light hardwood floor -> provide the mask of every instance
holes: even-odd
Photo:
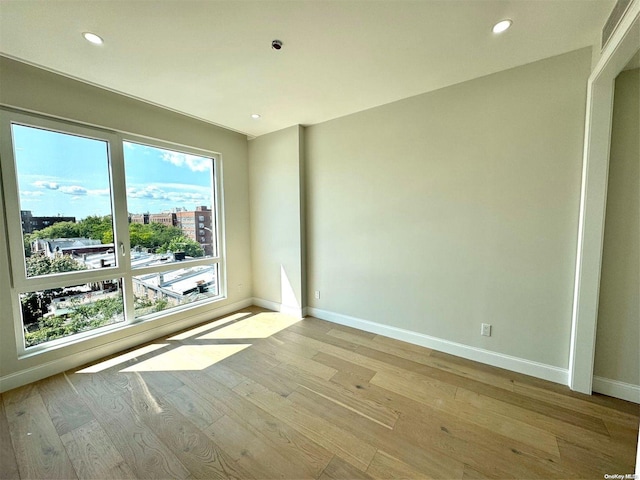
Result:
[[[372,478],[379,479],[586,478],[603,479],[605,474],[633,473],[640,411],[638,405],[598,395],[590,397],[571,392],[565,387],[309,317],[300,321],[256,308],[250,309],[103,360],[2,394],[0,405],[0,476],[4,478],[65,479],[144,478],[333,479]]]

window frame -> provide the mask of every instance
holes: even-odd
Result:
[[[179,316],[186,311],[227,298],[222,182],[222,159],[220,154],[206,150],[151,138],[97,127],[0,106],[0,155],[2,198],[3,221],[0,226],[7,239],[8,256],[10,271],[10,290],[16,345],[19,359],[72,344],[110,332],[142,323],[172,316]],[[20,202],[12,128],[14,124],[97,140],[106,142],[113,226],[115,266],[96,269],[28,277],[26,271]],[[124,141],[212,159],[212,240],[216,246],[210,257],[186,260],[158,265],[132,268],[126,188]],[[125,321],[49,341],[25,348],[25,341],[20,294],[54,288],[61,288],[112,279],[121,279]],[[151,273],[172,271],[199,265],[217,266],[218,295],[136,318],[134,307],[133,277]]]

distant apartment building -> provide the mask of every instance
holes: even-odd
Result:
[[[161,213],[154,213],[148,215],[148,223],[158,223],[163,224],[167,226],[177,226],[176,213],[170,212],[165,212]]]
[[[199,243],[203,248],[206,255],[213,255],[213,244],[212,213],[211,209],[205,206],[199,206],[193,211],[179,211],[175,213],[178,227],[180,228],[185,236]]]
[[[146,224],[153,223],[160,223],[169,226],[177,226],[187,238],[194,240],[201,245],[206,255],[213,255],[213,248],[214,242],[212,220],[212,209],[206,206],[198,206],[195,210],[191,211],[176,209],[172,212],[133,214],[129,216],[130,223]]]
[[[33,232],[47,227],[60,222],[76,222],[76,217],[52,216],[33,216],[31,210],[20,210],[21,216],[22,230],[24,234],[33,233]]]
[[[145,214],[134,214],[130,215],[130,223],[147,224],[149,224],[149,214],[147,213]]]

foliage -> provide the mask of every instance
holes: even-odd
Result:
[[[77,222],[79,234],[78,236],[81,237],[100,240],[104,243],[112,243],[113,241],[112,217],[109,215],[104,216],[89,216]]]
[[[25,234],[23,239],[25,255],[25,258],[30,257],[32,254],[32,249],[31,244],[33,240],[33,235],[31,234]]]
[[[112,216],[90,216],[77,222],[59,222],[24,236],[25,257],[31,257],[31,243],[37,239],[76,238],[86,238],[100,240],[102,244],[109,244],[114,242]],[[180,228],[173,226],[169,226],[159,223],[153,222],[148,224],[129,223],[130,244],[132,248],[138,246],[146,248],[154,252],[166,252],[172,241],[177,238],[185,238]],[[189,239],[189,248],[192,253],[186,253],[191,256],[202,256],[204,252],[198,254],[197,242]]]
[[[154,233],[149,227],[149,225],[142,224],[136,223],[131,223],[129,226],[130,238],[130,242],[131,246],[138,246],[155,249],[161,244],[153,239]]]
[[[85,265],[75,260],[69,255],[58,256],[54,258],[51,258],[44,255],[34,255],[26,258],[26,266],[27,276],[36,276],[45,275],[53,273],[60,273],[73,271],[86,270],[87,268]]]
[[[139,297],[135,295],[134,296],[134,309],[139,309],[146,308],[150,307],[153,303],[154,302],[150,299],[146,297]]]
[[[41,239],[72,238],[88,238],[102,241],[105,235],[113,237],[112,233],[112,217],[108,215],[106,216],[90,216],[83,219],[76,223],[67,221],[63,222],[58,222],[28,235],[30,240]],[[112,242],[102,242],[106,244]]]
[[[160,247],[159,251],[170,252],[184,252],[187,256],[194,257],[201,257],[204,255],[204,251],[201,245],[193,240],[181,234],[180,236],[172,238],[170,242]]]
[[[159,298],[154,302],[153,309],[154,312],[160,312],[166,309],[169,305],[169,301],[165,298]]]
[[[48,312],[48,308],[52,300],[52,296],[50,291],[45,291],[43,292],[31,292],[21,295],[20,299],[23,318],[23,324],[26,326],[37,322]]]
[[[148,224],[131,223],[129,226],[130,238],[130,243],[131,247],[139,246],[150,249],[153,251],[160,251],[162,246],[169,244],[174,239],[183,235],[179,227],[169,226],[159,223],[152,222]]]
[[[160,312],[166,309],[169,305],[169,301],[165,298],[161,298],[154,300],[144,297],[134,296],[134,307],[137,315],[145,315],[149,313]]]
[[[108,229],[110,230],[105,231],[101,239],[102,244],[110,244],[114,243],[113,229]]]
[[[25,334],[25,343],[27,347],[104,326],[117,322],[123,314],[124,309],[122,296],[98,299],[91,303],[82,303],[78,300],[72,300],[71,312],[67,318],[60,316],[39,319],[37,330]]]
[[[64,324],[65,320],[63,317],[53,317],[48,319],[42,319],[39,323],[39,329],[35,331],[25,333],[25,346],[28,347],[58,338],[64,337],[66,334],[66,328]]]
[[[49,238],[47,239],[66,238],[74,238],[81,237],[80,230],[80,223],[76,223],[67,221],[62,222],[58,222],[52,225],[39,230],[34,231],[31,235],[32,239],[42,239]]]
[[[124,312],[122,296],[103,298],[87,303],[72,299],[70,311],[67,315],[46,317],[56,291],[46,290],[21,295],[23,323],[29,331],[25,332],[25,343],[27,347],[111,324],[121,320]],[[76,238],[80,237],[100,240],[104,244],[113,243],[112,216],[90,216],[76,223],[70,222],[61,222],[24,236],[27,277],[75,271],[86,270],[86,266],[67,255],[50,258],[41,254],[32,254],[31,244],[35,239]],[[204,255],[204,249],[198,243],[185,236],[179,228],[158,223],[143,224],[131,223],[129,226],[131,247],[140,246],[159,253],[166,252],[183,252],[190,257],[200,257]],[[170,304],[166,298],[152,300],[136,297],[134,301],[135,309],[148,309],[146,313],[164,311]]]
[[[86,270],[87,267],[68,256],[62,256],[52,259],[43,255],[33,255],[26,259],[27,276],[35,276],[74,271]],[[48,312],[48,308],[52,301],[53,294],[53,290],[47,290],[40,292],[31,292],[21,295],[21,302],[24,325],[29,325],[37,322]]]
[[[122,295],[99,299],[90,303],[82,303],[76,299],[72,301],[71,314],[69,315],[70,327],[74,333],[85,330],[91,329],[114,322],[116,317],[123,314],[124,310]]]
[[[36,320],[32,322],[25,322],[25,326],[30,329],[29,325],[37,323],[37,329],[25,333],[25,343],[28,347],[56,339],[61,338],[115,323],[122,320],[124,312],[124,308],[122,296],[112,296],[96,300],[90,303],[84,303],[77,299],[71,301],[70,313],[66,315],[44,318],[50,304],[52,296],[51,292],[30,293],[28,298],[23,296],[23,318],[26,308],[33,308],[32,314]],[[146,298],[135,297],[134,303],[136,310],[143,308],[148,308],[147,313],[164,311],[170,304],[166,298],[161,298],[154,301]]]

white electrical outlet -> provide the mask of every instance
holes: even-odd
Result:
[[[491,336],[491,324],[487,324],[483,323],[481,325],[481,335],[484,336]]]
[[[320,299],[320,291],[315,291],[315,299]]]

